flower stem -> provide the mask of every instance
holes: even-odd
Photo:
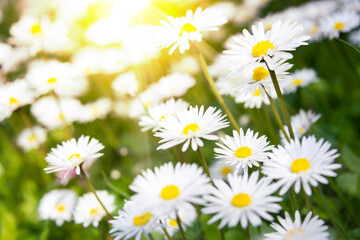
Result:
[[[311,212],[309,211],[313,212],[313,209],[312,202],[309,196],[305,193],[304,194],[306,203],[308,212]]]
[[[333,214],[329,207],[321,190],[318,189],[314,187],[313,189],[317,198],[321,201],[323,208],[325,208],[326,211],[332,223],[336,229],[340,234],[344,235],[347,240],[349,237],[345,229],[344,228],[336,218]]]
[[[296,202],[295,193],[293,189],[294,188],[290,188],[289,192],[291,204],[293,209],[294,214],[297,209],[298,211],[298,207]]]
[[[290,137],[290,138],[294,139],[294,134],[291,123],[288,111],[287,112],[286,104],[277,79],[275,72],[269,68],[269,67],[265,60],[265,63],[270,74],[275,90],[278,97],[281,109],[284,119],[289,131]]]
[[[224,229],[220,229],[220,238],[221,240],[225,240],[225,233]]]
[[[181,221],[179,217],[178,213],[176,213],[176,220],[179,227],[182,239],[182,240],[186,240],[185,233],[181,223]]]
[[[251,240],[253,239],[252,236],[250,228],[250,225],[247,226],[248,239]]]
[[[91,191],[95,196],[98,201],[106,213],[108,218],[111,219],[112,217],[111,215],[105,207],[101,201],[96,193],[96,192],[93,186],[87,176],[82,167],[82,163],[80,166],[80,173],[83,178],[88,185]]]
[[[172,240],[172,239],[170,235],[164,226],[163,228],[162,226],[162,229],[164,233],[168,240]]]
[[[152,234],[150,233],[148,233],[148,236],[150,240],[154,240],[154,238]]]
[[[268,98],[270,102],[271,107],[275,116],[275,118],[279,126],[285,137],[288,142],[290,142],[290,139],[284,127],[279,114],[277,110],[276,106],[273,99],[272,98],[267,92],[263,86],[262,86],[264,91]]]
[[[195,47],[194,46],[195,51],[197,54],[199,63],[201,67],[211,89],[220,105],[227,115],[231,123],[236,130],[239,131],[239,126],[237,122],[231,113],[224,100],[220,94],[219,93],[215,85],[214,79],[213,79],[208,70],[207,64],[204,57],[200,51]]]
[[[197,152],[200,159],[202,165],[206,174],[211,180],[211,183],[212,181],[208,167],[205,159],[200,147],[198,147]]]

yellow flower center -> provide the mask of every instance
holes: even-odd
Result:
[[[188,135],[189,135],[188,133],[189,131],[196,132],[196,131],[201,129],[199,128],[198,124],[194,123],[191,124],[188,124],[188,125],[184,127],[183,132],[183,134]]]
[[[291,84],[295,86],[301,85],[303,82],[303,80],[301,79],[297,79],[293,80]]]
[[[305,128],[301,127],[299,129],[300,133],[302,133],[303,134],[305,130],[303,129]]]
[[[252,151],[249,147],[245,146],[238,148],[235,152],[235,156],[238,158],[245,158],[251,156],[252,152]]]
[[[18,99],[11,97],[10,97],[9,101],[9,105],[19,105],[19,103]]]
[[[338,30],[339,31],[343,29],[345,25],[341,22],[336,22],[334,25],[334,29]]]
[[[232,168],[228,166],[223,166],[221,170],[221,174],[224,176],[226,176],[230,173],[232,172]]]
[[[149,212],[148,212],[144,213],[145,214],[139,216],[135,216],[133,219],[133,224],[136,226],[142,226],[148,223],[152,216],[153,215]]]
[[[241,208],[247,206],[251,203],[251,199],[249,195],[245,193],[238,193],[240,194],[237,194],[232,198],[232,202],[233,206]]]
[[[257,97],[261,96],[261,94],[258,88],[255,93],[252,93],[253,96],[257,96]]]
[[[252,49],[253,58],[254,57],[259,57],[263,55],[266,55],[268,50],[269,49],[273,50],[274,49],[274,45],[268,40],[264,41],[262,41],[257,43]]]
[[[169,225],[173,227],[177,227],[177,225],[178,225],[176,220],[172,219],[169,221]]]
[[[181,36],[186,32],[188,33],[197,31],[197,28],[191,24],[189,23],[184,24],[180,29],[180,33],[178,34]]]
[[[73,154],[67,159],[70,160],[74,157],[77,157],[75,158],[80,159],[80,154],[76,153],[77,154]]]
[[[57,82],[57,78],[49,78],[47,81],[47,83],[51,84],[52,83],[56,83]]]
[[[290,240],[293,239],[302,239],[303,235],[304,235],[304,231],[303,229],[295,228],[290,230],[286,233],[285,238],[286,239]]]
[[[58,205],[57,207],[57,211],[62,212],[65,210],[65,206],[63,205]]]
[[[258,81],[260,81],[264,79],[269,76],[269,72],[264,67],[260,66],[256,68],[253,71],[253,80]]]
[[[100,113],[98,106],[94,104],[94,105],[91,106],[91,109],[94,115],[94,116],[98,116]]]
[[[93,207],[90,211],[90,216],[93,217],[98,213],[98,209],[96,206],[94,209]]]
[[[29,141],[32,142],[30,141],[35,141],[36,140],[36,136],[33,134],[31,134],[28,138]]]
[[[164,120],[165,119],[165,115],[163,115],[162,117],[161,115],[160,121]]]
[[[41,33],[42,32],[42,28],[40,24],[41,23],[38,23],[34,24],[31,28],[31,30],[30,30],[33,35],[36,35]]]
[[[309,159],[304,158],[301,158],[294,160],[291,165],[291,171],[295,173],[299,173],[299,172],[308,170],[309,169],[311,165],[309,161],[307,160]]]
[[[170,200],[175,198],[179,196],[180,192],[179,188],[177,186],[173,185],[169,185],[169,186],[164,187],[161,192],[161,197],[166,200]]]
[[[311,27],[310,32],[312,34],[318,33],[317,32],[317,26],[315,25]]]
[[[150,101],[148,101],[144,103],[145,108],[147,108],[151,106],[152,104],[152,102]]]

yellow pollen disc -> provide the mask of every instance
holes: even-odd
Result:
[[[269,72],[264,67],[260,66],[256,68],[253,71],[253,80],[258,81],[260,81],[264,79],[269,76]]]
[[[18,105],[19,103],[19,102],[16,98],[10,97],[9,102],[10,105]]]
[[[244,207],[250,204],[251,203],[251,199],[249,195],[245,193],[238,193],[240,194],[236,194],[232,199],[232,202],[233,206],[241,208],[242,207]]]
[[[180,192],[178,187],[174,185],[170,185],[165,187],[164,187],[161,192],[161,197],[166,200],[170,200],[175,198],[179,196]]]
[[[64,205],[60,205],[58,206],[57,207],[57,211],[61,212],[65,210],[65,206]]]
[[[74,157],[78,158],[79,159],[80,158],[80,154],[79,154],[75,153],[77,154],[73,154],[67,159],[70,160]]]
[[[301,158],[294,160],[291,165],[291,171],[295,173],[299,173],[299,172],[308,170],[309,169],[311,165],[309,161],[305,158]]]
[[[255,93],[252,93],[253,96],[257,96],[257,97],[261,96],[261,94],[258,88]]]
[[[63,114],[60,113],[58,116],[59,121],[60,120],[63,120],[64,118]]]
[[[177,225],[178,225],[176,220],[171,219],[169,222],[169,225],[173,227],[177,227]]]
[[[296,237],[300,237],[304,235],[304,231],[303,229],[295,228],[290,230],[286,233],[285,238],[286,239],[293,239],[295,237],[295,239],[299,239],[297,238]]]
[[[147,108],[152,105],[152,102],[150,101],[144,103],[145,108]]]
[[[148,223],[152,216],[153,215],[149,212],[146,212],[146,213],[140,216],[135,216],[133,219],[133,224],[136,226],[142,226]]]
[[[274,45],[268,40],[264,41],[262,41],[257,43],[252,49],[253,58],[254,57],[259,57],[263,55],[266,55],[268,50],[269,49],[273,50],[274,49]]]
[[[300,133],[302,133],[303,134],[305,130],[303,129],[305,128],[301,127],[299,129]]]
[[[183,134],[188,135],[188,133],[189,131],[196,132],[196,131],[201,129],[199,128],[198,124],[194,123],[193,123],[191,124],[190,124],[184,127],[183,132]]]
[[[35,141],[36,140],[36,136],[33,134],[31,134],[28,138],[29,141]]]
[[[164,120],[165,119],[165,115],[163,115],[160,119],[160,121]]]
[[[47,80],[47,84],[48,82],[49,84],[57,82],[57,78],[50,78]]]
[[[297,79],[293,80],[291,84],[295,86],[301,85],[303,82],[303,80],[301,79]]]
[[[341,22],[336,22],[334,25],[334,29],[338,30],[342,30],[344,28],[344,24]]]
[[[38,23],[36,24],[34,24],[31,28],[31,33],[35,35],[38,34],[40,34],[42,31],[41,25]]]
[[[245,158],[251,156],[252,152],[251,148],[245,146],[238,148],[235,152],[235,156],[238,158]]]
[[[226,176],[230,173],[232,172],[232,168],[228,166],[223,166],[221,170],[221,174],[224,176]]]
[[[315,24],[312,28],[311,26],[310,33],[314,34],[317,33],[317,27]]]
[[[197,31],[197,28],[191,24],[189,23],[187,23],[183,25],[180,29],[180,31],[179,35],[182,36],[184,32],[187,32],[188,33]]]
[[[97,214],[98,210],[98,208],[92,208],[90,211],[90,216],[92,217]]]

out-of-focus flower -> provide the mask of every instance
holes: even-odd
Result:
[[[18,137],[17,140],[18,145],[25,151],[30,151],[28,150],[39,148],[40,145],[45,142],[46,138],[47,131],[44,129],[38,126],[33,126],[35,127],[28,128],[22,131]]]
[[[134,72],[125,72],[127,73],[120,74],[112,83],[112,87],[118,95],[123,96],[129,95],[131,96],[135,96],[138,91],[139,87],[138,81],[136,75],[135,76]]]

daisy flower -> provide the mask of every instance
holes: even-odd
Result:
[[[12,82],[8,83],[2,86],[0,86],[0,102],[2,102],[12,111],[16,110],[18,108],[31,103],[34,101],[34,94],[28,83],[25,80],[19,79]]]
[[[77,198],[76,194],[72,190],[62,189],[60,190],[54,190],[44,195],[40,201],[39,208],[38,206],[38,211],[40,219],[50,219],[55,221],[57,226],[61,226],[64,221],[69,221],[68,222],[72,220],[72,215],[73,211]]]
[[[82,135],[77,141],[74,137],[70,140],[62,142],[62,145],[57,145],[57,148],[52,148],[50,153],[46,157],[45,159],[48,164],[48,166],[44,169],[46,173],[50,173],[59,171],[64,170],[69,170],[76,169],[76,174],[79,175],[80,173],[80,165],[84,163],[88,165],[94,163],[98,157],[100,157],[104,154],[99,152],[105,147],[96,139],[92,137],[91,141],[89,136],[84,136]]]
[[[282,87],[286,93],[290,93],[294,92],[300,87],[304,87],[308,85],[313,82],[317,81],[317,78],[316,73],[314,69],[304,68],[305,69],[298,70],[291,74],[290,74],[289,78],[282,82],[282,83],[279,81]]]
[[[314,113],[311,109],[306,112],[302,109],[301,108],[299,112],[297,115],[291,116],[291,123],[294,133],[295,138],[300,138],[307,132],[308,132],[313,123],[315,123],[321,116],[321,114],[318,114]],[[287,141],[282,131],[280,131],[280,134],[282,143],[284,143]],[[288,126],[284,126],[285,130],[289,136]]]
[[[207,178],[202,169],[195,164],[185,164],[177,163],[174,168],[173,163],[169,162],[159,167],[155,167],[154,171],[148,169],[143,171],[141,175],[137,176],[129,187],[132,191],[137,194],[132,197],[135,201],[138,199],[151,204],[151,207],[154,207],[154,211],[159,215],[167,215],[176,212],[183,206],[190,203],[201,204],[204,202],[201,196],[207,193],[209,188],[209,178]]]
[[[250,63],[261,62],[259,61],[265,60],[271,69],[274,69],[274,65],[272,59],[273,55],[279,58],[288,59],[292,58],[292,55],[286,51],[293,51],[298,47],[302,45],[307,45],[306,41],[310,39],[310,37],[303,34],[303,27],[295,22],[288,21],[284,22],[278,21],[272,25],[271,29],[265,32],[265,29],[262,22],[252,26],[252,30],[253,34],[250,34],[245,28],[243,31],[243,35],[237,35],[232,37],[232,41],[228,45],[229,49],[224,51],[225,56],[224,57],[226,61],[232,61],[232,66],[239,67],[241,68]]]
[[[183,206],[179,209],[177,213],[179,217],[181,223],[184,230],[185,231],[188,226],[190,226],[197,217],[197,213],[195,207],[192,205],[188,204]],[[168,216],[164,218],[160,219],[160,223],[162,223],[168,232],[170,236],[173,236],[175,232],[179,232],[180,231],[176,218],[177,218],[175,213],[173,213]]]
[[[214,179],[226,179],[229,173],[230,174],[231,174],[235,172],[235,165],[230,164],[222,162],[216,162],[212,164],[209,169],[211,178]]]
[[[123,210],[119,210],[118,215],[113,218],[115,219],[108,222],[112,225],[110,232],[115,240],[125,239],[126,240],[134,237],[135,240],[140,240],[144,234],[150,233],[158,227],[158,219],[144,201],[125,201]]]
[[[161,129],[153,135],[162,139],[158,142],[162,144],[157,148],[162,150],[167,149],[179,144],[184,143],[182,147],[182,152],[186,151],[191,143],[191,147],[195,152],[198,147],[202,147],[204,144],[201,138],[209,140],[217,140],[218,136],[212,133],[218,130],[226,127],[230,124],[225,119],[225,115],[221,115],[221,110],[218,110],[214,107],[209,107],[205,112],[202,105],[199,110],[198,106],[190,107],[189,109],[183,108],[176,110],[176,116],[170,116],[164,119],[161,123]]]
[[[171,71],[173,72],[186,73],[192,75],[193,75],[199,72],[200,71],[200,67],[198,62],[196,58],[192,56],[184,56],[181,60],[177,62],[173,62],[173,64],[171,64]]]
[[[83,123],[90,122],[91,122],[97,119],[103,119],[109,114],[112,109],[112,103],[110,99],[108,98],[100,98],[93,102],[85,104],[82,108],[81,113],[79,117],[79,121]]]
[[[30,151],[28,150],[39,148],[40,145],[45,142],[46,138],[47,131],[44,129],[38,126],[33,126],[33,127],[23,130],[18,137],[17,140],[18,145],[25,151]]]
[[[301,184],[307,196],[311,196],[312,193],[310,185],[317,187],[319,182],[325,184],[329,183],[325,176],[334,177],[337,175],[334,171],[336,169],[341,168],[341,164],[334,163],[335,159],[340,156],[335,149],[330,149],[332,145],[328,142],[321,139],[318,142],[314,136],[310,136],[308,137],[303,137],[301,141],[297,139],[286,142],[284,146],[279,146],[273,150],[273,153],[269,154],[270,160],[264,162],[262,172],[270,178],[274,180],[278,180],[276,184],[280,187],[279,195],[284,195],[293,184],[296,193],[300,192]]]
[[[94,227],[98,227],[99,223],[104,216],[106,216],[106,212],[100,204],[93,193],[89,192],[80,197],[75,207],[74,214],[74,219],[75,223],[79,224],[83,224],[83,227],[88,227],[91,223]],[[102,203],[109,213],[112,213],[115,209],[115,197],[104,190],[96,191],[96,193]]]
[[[229,174],[228,179],[229,185],[224,181],[219,179],[215,179],[214,182],[215,187],[211,186],[210,193],[203,198],[208,202],[202,210],[203,214],[216,214],[209,220],[208,224],[210,224],[220,220],[219,229],[220,229],[226,226],[233,227],[240,223],[242,228],[246,228],[249,223],[254,226],[258,226],[262,224],[261,218],[265,219],[269,221],[273,221],[273,217],[268,213],[278,213],[281,209],[280,205],[276,203],[281,201],[283,199],[271,195],[278,189],[272,184],[270,179],[264,177],[259,180],[259,172],[255,171],[249,177],[247,172],[242,175]]]
[[[236,165],[235,172],[238,172],[240,168],[246,171],[253,166],[259,167],[260,166],[259,162],[263,162],[268,160],[268,152],[272,150],[273,146],[269,144],[266,136],[262,136],[258,137],[258,133],[253,133],[255,132],[249,129],[244,133],[242,127],[239,132],[234,130],[233,133],[233,137],[227,135],[223,138],[220,138],[223,144],[219,143],[215,144],[221,148],[215,148],[214,151],[216,153],[215,158],[220,159],[220,161],[232,165]]]
[[[154,133],[155,132],[161,128],[161,123],[168,115],[174,116],[176,112],[176,109],[185,108],[186,108],[190,105],[188,103],[180,99],[176,100],[172,98],[164,103],[159,104],[149,108],[148,111],[148,115],[142,116],[141,115],[139,124],[142,128],[142,131],[147,131],[151,129]]]
[[[285,212],[285,218],[278,217],[280,224],[272,223],[271,226],[277,232],[269,233],[265,234],[265,240],[279,240],[292,239],[297,240],[295,239],[318,240],[328,240],[330,236],[328,232],[325,232],[328,228],[323,220],[319,219],[319,215],[312,218],[312,212],[309,212],[306,216],[303,222],[301,220],[301,216],[298,210],[295,213],[295,219],[293,222],[288,212]]]
[[[264,92],[265,91],[260,91],[258,87],[254,92],[247,91],[243,91],[235,96],[235,102],[238,103],[244,103],[244,107],[253,109],[254,108],[261,108],[262,104],[268,105],[271,103],[270,102],[267,96]],[[268,92],[273,99],[276,99],[277,97],[275,93],[275,91],[271,91],[269,92]]]
[[[219,31],[219,26],[224,24],[227,22],[226,18],[222,16],[222,12],[215,8],[210,8],[203,11],[198,7],[194,13],[190,10],[187,11],[185,17],[175,18],[169,16],[166,21],[162,20],[160,21],[161,25],[157,27],[157,32],[158,30],[156,41],[160,49],[161,48],[167,48],[171,46],[169,53],[170,55],[179,47],[180,53],[184,53],[186,50],[190,49],[190,42],[192,41],[201,42],[202,40],[203,33],[207,31]]]
[[[194,86],[196,82],[194,78],[188,74],[186,73],[173,73],[169,75],[161,78],[158,83],[152,86],[155,86],[158,90],[159,95],[160,94],[161,98],[165,99],[173,97],[180,97],[184,95],[190,88]]]
[[[341,11],[343,12],[337,12],[322,19],[320,23],[320,27],[319,27],[321,32],[330,39],[338,38],[340,37],[340,33],[346,33],[359,26],[360,22],[360,17],[357,13],[353,12],[345,11]]]
[[[112,83],[112,87],[119,96],[127,96],[125,95],[135,96],[138,91],[139,87],[138,81],[135,74],[132,72],[125,72],[127,73],[120,74]]]

